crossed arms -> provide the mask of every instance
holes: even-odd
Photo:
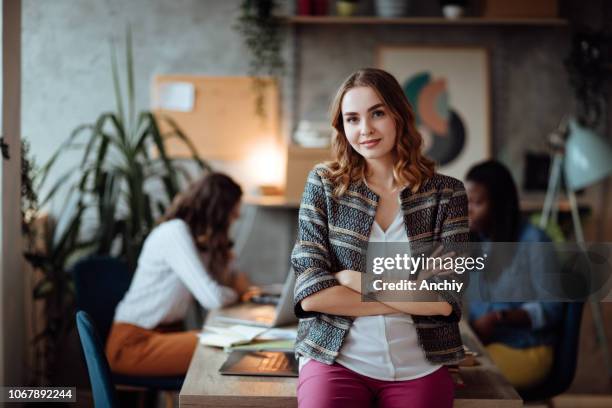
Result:
[[[449,316],[453,310],[449,302],[394,302],[362,301],[361,288],[361,272],[346,270],[334,274],[340,284],[319,291],[301,300],[301,306],[304,311],[356,317],[397,313],[405,313],[424,316],[439,315]]]

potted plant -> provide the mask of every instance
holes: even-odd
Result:
[[[256,99],[255,110],[259,116],[265,116],[265,90],[269,82],[264,76],[275,78],[281,76],[284,71],[284,62],[281,54],[282,42],[280,19],[274,13],[278,6],[277,0],[243,0],[240,7],[240,13],[235,27],[242,37],[245,45],[250,55],[249,75],[253,76],[253,87]]]
[[[30,239],[24,256],[41,276],[33,290],[34,299],[45,303],[46,319],[44,330],[36,336],[37,341],[46,340],[45,365],[51,371],[54,367],[54,359],[64,338],[73,325],[73,288],[69,271],[73,263],[80,257],[91,254],[112,255],[121,258],[134,267],[144,240],[155,224],[155,218],[162,213],[182,187],[190,178],[182,160],[171,157],[166,153],[166,141],[175,137],[185,144],[191,153],[191,162],[204,172],[211,168],[202,161],[187,137],[174,122],[167,118],[158,119],[149,111],[136,112],[135,105],[133,57],[131,35],[128,29],[126,40],[125,84],[121,81],[115,48],[111,48],[111,65],[116,104],[116,111],[101,113],[95,121],[77,127],[40,170],[32,176],[32,166],[26,165],[25,172],[32,181],[24,184],[31,187],[28,191],[39,191],[46,186],[48,192],[37,204],[37,196],[30,193],[24,196],[24,228],[32,232],[38,209],[51,202],[62,193],[63,208],[57,215],[59,221],[48,226],[45,235]],[[83,154],[80,162],[64,174],[56,175],[54,166],[68,150],[78,150]],[[163,134],[160,130],[158,120],[167,122],[169,130]],[[56,176],[52,185],[48,184],[50,173]],[[35,245],[31,239],[42,240],[45,245]]]

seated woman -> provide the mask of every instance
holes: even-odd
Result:
[[[556,325],[562,320],[562,304],[557,302],[471,302],[469,310],[470,323],[481,340],[485,345],[491,357],[507,379],[517,388],[524,389],[536,385],[546,377],[552,367]],[[469,225],[474,241],[489,242],[546,242],[550,241],[547,235],[541,230],[521,219],[518,201],[518,193],[510,172],[499,162],[491,160],[477,165],[470,169],[466,177],[466,190],[468,195]],[[527,296],[528,286],[538,285],[534,281],[517,284],[517,277],[526,276],[532,281],[535,274],[542,274],[545,269],[552,267],[548,264],[555,255],[543,256],[524,256],[525,253],[535,254],[536,250],[515,253],[508,266],[504,268],[496,282],[497,286],[523,291]],[[521,251],[520,245],[515,247],[517,251]]]
[[[216,309],[235,302],[249,284],[243,274],[233,274],[230,267],[232,244],[228,235],[229,226],[238,216],[242,192],[240,186],[227,176],[219,173],[211,173],[192,184],[188,190],[177,197],[158,225],[146,239],[138,260],[138,265],[129,289],[117,307],[106,347],[106,352],[112,372],[123,374],[149,376],[182,375],[186,373],[198,340],[196,331],[171,331],[181,326],[193,296],[205,309]]]

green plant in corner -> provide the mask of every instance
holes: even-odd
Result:
[[[200,171],[210,171],[210,167],[200,158],[190,140],[169,117],[157,117],[150,111],[135,112],[134,69],[131,33],[128,28],[126,38],[126,55],[125,78],[121,81],[116,49],[111,42],[111,65],[116,107],[116,112],[103,112],[95,122],[78,126],[41,169],[34,181],[37,191],[47,186],[47,193],[40,201],[40,209],[60,196],[64,206],[58,215],[58,222],[44,238],[46,243],[44,252],[30,245],[25,257],[43,276],[34,289],[34,298],[45,302],[47,313],[46,327],[37,339],[46,339],[50,345],[46,353],[51,360],[64,335],[72,326],[73,292],[69,269],[77,258],[91,254],[108,254],[122,258],[134,268],[144,240],[155,225],[155,220],[173,200],[175,196],[191,178],[188,166],[194,163]],[[64,174],[56,175],[53,184],[48,185],[49,176],[64,153],[70,150],[77,150],[83,153],[79,163]],[[188,160],[173,158],[167,153],[166,142],[171,139],[177,139],[187,147],[191,156]],[[52,368],[52,362],[45,365]]]
[[[116,102],[116,112],[102,113],[94,123],[78,126],[53,156],[43,169],[43,183],[55,163],[64,151],[75,148],[82,150],[83,156],[77,169],[71,169],[67,176],[78,170],[78,176],[70,186],[69,192],[76,195],[75,221],[80,223],[80,213],[88,209],[95,209],[99,226],[88,240],[77,240],[79,244],[91,246],[97,254],[111,254],[111,246],[119,242],[116,254],[125,259],[130,265],[134,265],[144,239],[155,224],[155,214],[161,214],[181,188],[181,181],[190,181],[189,173],[182,160],[170,157],[166,152],[166,141],[177,137],[190,151],[192,161],[202,170],[207,171],[211,168],[199,157],[195,148],[187,137],[168,116],[161,119],[169,130],[163,134],[156,118],[152,112],[144,111],[137,114],[135,110],[134,76],[131,34],[128,29],[126,44],[126,105],[124,101],[115,48],[111,47],[111,63]],[[41,206],[47,203],[66,182],[65,177],[59,177],[42,201]]]
[[[42,304],[43,310],[41,315],[37,307],[32,307],[29,321],[34,338],[32,340],[28,384],[39,385],[50,385],[60,348],[72,326],[72,319],[65,317],[71,315],[73,308],[73,288],[70,276],[65,269],[72,252],[69,248],[74,241],[77,235],[73,226],[66,229],[59,239],[54,239],[55,223],[50,218],[39,212],[39,207],[37,186],[41,173],[30,153],[30,144],[22,138],[21,161],[21,210],[22,232],[24,240],[24,257],[34,270],[27,274],[32,290],[33,305]]]
[[[250,54],[250,62],[249,75],[253,76],[253,87],[255,94],[255,113],[261,117],[266,117],[265,104],[265,91],[270,81],[263,77],[267,76],[273,78],[281,76],[284,72],[284,62],[281,54],[282,44],[280,20],[274,13],[278,5],[276,0],[243,0],[240,7],[240,14],[235,29],[242,35],[244,43]]]

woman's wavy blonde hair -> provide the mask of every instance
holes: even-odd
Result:
[[[409,186],[415,193],[423,182],[434,175],[434,162],[422,154],[422,137],[416,128],[413,110],[398,81],[390,74],[384,70],[372,68],[363,68],[350,75],[339,88],[330,109],[331,123],[335,130],[332,143],[332,152],[333,160],[327,164],[330,170],[330,180],[338,185],[334,191],[334,196],[342,196],[346,191],[350,183],[361,179],[365,180],[366,173],[365,159],[352,148],[348,141],[344,130],[341,106],[345,94],[351,89],[357,87],[369,87],[373,89],[387,108],[396,123],[397,138],[394,150],[397,161],[393,168],[393,177],[397,186]]]

